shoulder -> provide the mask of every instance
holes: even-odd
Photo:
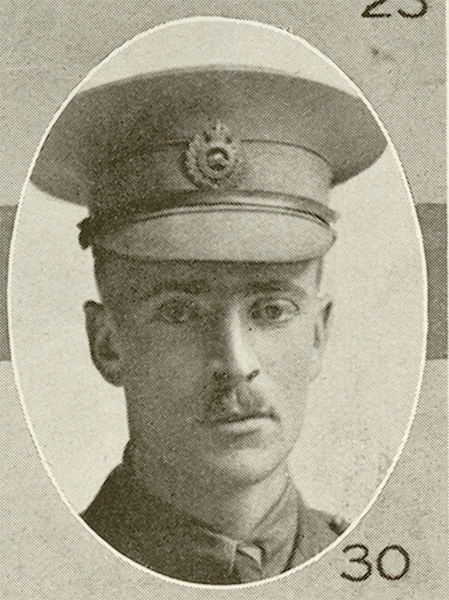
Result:
[[[326,538],[332,541],[341,535],[342,535],[349,525],[343,518],[317,509],[307,508],[303,514],[303,525],[309,532],[312,528],[314,532],[318,532]]]
[[[114,546],[123,533],[123,524],[127,518],[129,510],[133,503],[132,484],[124,466],[120,465],[112,471],[103,484],[97,495],[85,511],[80,514],[84,521],[98,534]]]
[[[330,530],[338,537],[344,533],[349,526],[349,523],[342,517],[322,512],[322,517],[325,521]]]
[[[341,535],[342,535],[349,525],[344,519],[323,511],[307,507],[303,505],[299,515],[298,532],[294,553],[292,566],[296,566],[312,558],[324,550],[331,544]]]
[[[114,548],[134,561],[147,567],[168,575],[179,570],[179,557],[182,552],[182,535],[184,531],[181,520],[164,504],[150,494],[138,484],[128,466],[123,463],[113,470],[88,508],[80,515],[89,527]]]

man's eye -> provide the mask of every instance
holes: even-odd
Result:
[[[194,302],[190,300],[184,300],[174,299],[163,304],[157,311],[157,317],[170,323],[180,324],[195,320],[196,320],[200,317],[198,308]]]
[[[268,300],[258,300],[251,308],[250,314],[253,319],[269,323],[273,323],[286,321],[297,315],[299,312],[298,306],[293,302],[289,300],[273,299]]]

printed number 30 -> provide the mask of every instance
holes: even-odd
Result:
[[[376,565],[380,576],[388,580],[397,580],[402,578],[408,571],[410,567],[410,558],[408,553],[400,546],[394,544],[383,549],[379,554],[376,561]],[[367,559],[369,552],[367,547],[361,544],[355,544],[344,547],[343,552],[346,553],[355,550],[361,550],[363,554],[349,559],[349,562],[363,565],[364,572],[351,574],[344,572],[340,576],[354,582],[359,582],[368,579],[372,572],[372,563]],[[384,566],[384,559],[389,552],[398,552],[403,558],[404,564],[402,570],[397,573],[389,573]]]
[[[362,17],[369,18],[373,18],[392,17],[391,13],[375,13],[371,12],[377,7],[387,3],[389,0],[377,0],[367,6],[362,14]],[[409,13],[403,10],[404,9],[399,9],[398,12],[402,17],[407,18],[418,18],[423,16],[427,13],[428,7],[426,0],[416,0],[421,6],[421,11],[413,13]]]

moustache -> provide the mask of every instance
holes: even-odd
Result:
[[[222,423],[229,423],[258,418],[266,418],[277,419],[277,414],[269,404],[265,395],[261,390],[253,387],[247,383],[241,383],[231,389],[226,386],[215,386],[209,395],[205,399],[203,416],[199,420],[200,423],[210,425]]]

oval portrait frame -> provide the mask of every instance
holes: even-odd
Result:
[[[264,23],[218,17],[194,17],[167,22],[157,26],[134,37],[115,50],[94,68],[72,92],[57,112],[48,127],[36,151],[22,191],[15,223],[10,256],[8,286],[8,313],[12,360],[16,382],[26,421],[40,458],[48,475],[63,501],[79,522],[83,524],[96,539],[116,555],[135,567],[155,576],[181,585],[208,589],[225,587],[229,589],[260,585],[286,577],[317,561],[334,548],[359,525],[360,521],[374,505],[395,467],[407,441],[417,408],[425,362],[427,327],[427,283],[423,243],[419,225],[410,190],[397,153],[385,127],[377,114],[362,92],[343,71],[328,58],[302,38],[289,32]],[[38,314],[41,309],[44,316],[42,330],[30,333],[34,342],[31,346],[42,344],[41,348],[48,346],[50,350],[43,352],[48,360],[53,350],[55,356],[62,350],[57,344],[52,348],[51,328],[45,331],[45,326],[49,324],[51,316],[44,305],[48,297],[56,296],[60,290],[56,284],[51,289],[49,294],[41,287],[47,276],[47,284],[55,274],[43,259],[40,271],[38,261],[25,267],[15,260],[17,256],[22,259],[27,256],[27,249],[33,243],[41,243],[43,233],[49,226],[50,207],[48,215],[38,211],[46,200],[40,199],[32,210],[26,205],[30,187],[30,178],[41,150],[54,125],[70,102],[80,91],[102,82],[102,77],[108,77],[108,70],[114,69],[114,62],[121,53],[129,52],[134,47],[154,34],[175,32],[176,28],[205,28],[214,26],[228,28],[234,31],[234,41],[238,39],[238,32],[245,30],[261,31],[269,38],[279,36],[277,39],[300,46],[324,66],[325,70],[334,74],[336,87],[350,88],[354,94],[363,100],[376,120],[387,140],[389,166],[395,171],[396,182],[401,182],[403,198],[407,198],[407,204],[401,205],[404,217],[403,232],[415,241],[411,246],[407,266],[416,277],[411,277],[409,290],[404,280],[404,287],[398,293],[398,298],[410,298],[404,318],[408,315],[407,310],[414,316],[412,329],[417,339],[413,340],[413,359],[414,379],[408,383],[414,391],[407,394],[407,403],[403,398],[398,418],[404,426],[400,428],[399,442],[394,445],[394,453],[389,447],[382,472],[377,473],[378,480],[370,492],[366,490],[367,497],[371,498],[362,510],[354,509],[358,516],[354,517],[346,531],[322,551],[302,564],[276,576],[251,583],[231,585],[219,585],[192,583],[164,575],[137,563],[117,550],[90,528],[80,516],[64,485],[60,485],[60,478],[54,473],[59,469],[55,463],[55,457],[49,449],[48,441],[53,433],[48,423],[48,416],[52,414],[51,407],[47,407],[47,414],[36,425],[36,412],[38,408],[32,408],[34,400],[29,401],[33,388],[41,390],[41,409],[45,394],[44,390],[48,384],[45,375],[40,372],[35,360],[39,353],[35,348],[32,352],[33,360],[24,358],[27,353],[25,348],[28,334],[26,317],[33,309],[33,301]],[[62,232],[61,236],[70,235],[65,228],[62,203],[58,200],[51,200],[52,220],[50,226]],[[399,272],[397,263],[388,264],[389,272],[382,284],[386,290],[393,289],[393,295],[397,293],[394,287],[403,277]],[[78,274],[73,264],[67,264],[58,273],[66,278],[60,285],[66,285],[74,275],[82,277],[89,265],[87,259]],[[359,232],[350,249],[353,256],[357,255],[350,267],[354,270],[363,262],[363,252],[359,254],[357,243],[363,235]],[[370,314],[371,324],[367,325],[367,331],[373,331],[375,320],[383,309],[374,300],[370,305]],[[377,231],[381,232],[383,214],[380,209],[366,205],[365,208],[368,215],[376,215]],[[390,350],[395,337],[391,331],[391,323],[387,323],[379,334],[379,339],[369,342],[373,344],[382,342],[382,335],[391,336]],[[389,245],[384,252],[391,251],[391,245],[395,242],[394,230],[400,223],[389,223],[390,230],[385,233]],[[30,298],[26,298],[25,289],[26,273],[33,277],[32,271],[33,267],[37,278],[32,283]],[[357,344],[364,344],[363,334],[359,333],[359,338],[349,344],[348,356],[355,356],[358,349]],[[405,351],[398,348],[396,369],[401,372],[400,377],[406,377],[407,365],[402,365],[400,358]],[[348,454],[355,451],[369,453],[369,437],[362,449],[357,449],[357,440],[352,440],[353,446],[349,443]],[[350,374],[354,380],[352,384],[353,394],[349,403],[356,407],[357,397],[357,372]],[[369,295],[370,288],[366,286],[363,273],[356,286],[359,293]],[[73,324],[61,326],[63,339],[69,339],[73,332]],[[330,288],[351,284],[351,278],[349,272],[343,282],[329,281]],[[407,339],[404,334],[408,331],[405,321],[401,322],[398,346]],[[399,255],[403,259],[407,258],[407,244],[402,240],[396,242],[401,249]],[[42,257],[51,257],[56,251],[49,240],[47,249],[42,250]],[[347,291],[340,291],[342,304],[347,298],[349,303],[347,313],[354,309]],[[78,206],[70,222],[71,226],[79,220],[81,213]],[[342,226],[343,238],[351,228],[351,218]],[[337,409],[333,407],[331,414],[334,423],[340,423]],[[324,378],[319,383],[329,396],[329,384]],[[348,322],[348,313],[340,325],[340,336]],[[76,231],[68,246],[70,252],[76,244]],[[328,397],[326,403],[315,408],[316,411],[331,407]],[[368,235],[370,231],[370,219],[361,229]],[[47,428],[44,438],[46,442],[40,443],[44,421]],[[72,364],[79,356],[75,353],[82,350],[77,348],[68,364]],[[340,487],[344,489],[344,468],[342,468]],[[389,379],[384,385],[385,390],[389,385],[396,389]],[[361,310],[357,318],[360,323],[364,318]],[[372,245],[365,253],[371,252],[376,245],[372,240]],[[391,315],[400,309],[390,306]],[[369,389],[369,378],[364,383],[364,389]],[[176,50],[173,57],[168,57],[167,61],[176,60]],[[79,381],[83,376],[81,368],[77,376]],[[366,418],[377,415],[374,409]],[[124,418],[124,411],[119,412],[119,420]],[[375,377],[377,369],[373,369],[370,377]],[[61,207],[61,215],[56,214],[59,206]],[[324,472],[323,479],[329,476],[329,472]],[[382,355],[382,360],[389,361],[387,356]],[[23,231],[27,232],[28,237],[25,241]],[[381,262],[373,263],[381,269]],[[342,259],[335,258],[336,265]],[[392,288],[388,288],[386,282],[390,282]],[[418,294],[420,305],[416,305]],[[88,352],[85,346],[82,351]],[[320,492],[318,487],[314,493]],[[382,394],[382,388],[377,393]],[[75,401],[72,397],[72,407]],[[25,372],[28,367],[28,376]],[[27,280],[28,287],[31,282]]]

